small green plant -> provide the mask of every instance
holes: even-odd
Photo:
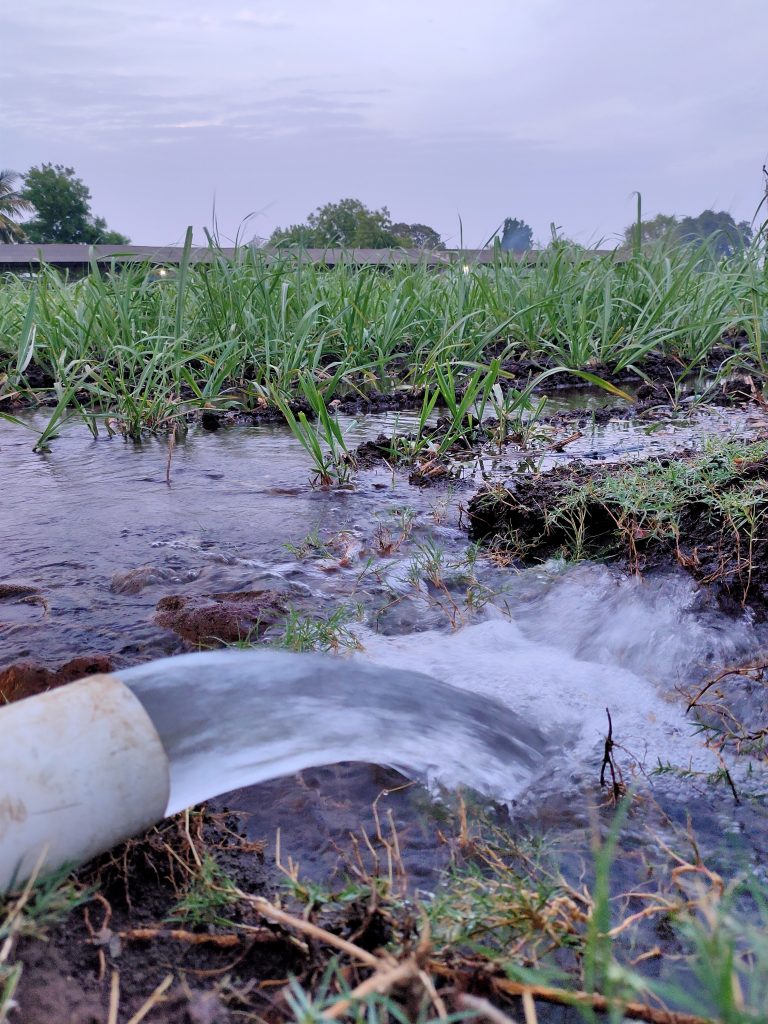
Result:
[[[285,418],[292,433],[312,458],[316,482],[321,486],[342,485],[349,483],[355,465],[354,460],[347,448],[344,436],[337,419],[329,410],[322,395],[311,377],[305,375],[300,378],[300,384],[305,397],[316,417],[317,426],[310,424],[303,410],[295,415],[284,397],[274,393],[273,398]]]
[[[190,881],[186,892],[168,917],[168,922],[181,923],[190,928],[210,926],[228,927],[233,923],[227,914],[237,903],[236,887],[210,854],[204,853],[197,870]]]
[[[5,920],[0,919],[0,944],[7,936],[12,925],[20,935],[29,935],[44,931],[67,918],[74,909],[88,902],[92,895],[92,890],[74,880],[69,869],[62,869],[37,880],[20,898],[10,897],[0,903],[0,914],[5,914]]]
[[[500,594],[500,590],[494,590],[479,582],[475,570],[479,549],[477,545],[470,545],[463,557],[448,562],[444,549],[431,537],[425,541],[418,543],[408,565],[407,577],[412,587],[422,598],[445,614],[453,629],[465,623],[468,616],[476,613]],[[392,600],[397,600],[399,595],[395,592]]]
[[[350,627],[350,623],[361,620],[363,613],[362,606],[347,606],[343,605],[324,616],[303,614],[295,610],[291,610],[282,625],[282,635],[274,642],[276,646],[297,652],[314,651],[338,653],[342,650],[355,650],[361,647],[360,641]]]
[[[408,507],[389,509],[387,518],[381,518],[377,525],[374,538],[377,552],[381,557],[387,557],[397,552],[400,548],[410,537],[417,514],[414,509]],[[394,533],[389,523],[393,523],[398,532]]]
[[[438,390],[442,404],[446,407],[451,424],[439,444],[436,454],[439,455],[455,444],[471,435],[475,425],[481,421],[493,387],[501,370],[499,360],[493,360],[487,368],[482,366],[475,368],[464,384],[462,395],[459,391],[456,378],[451,365],[442,366],[436,363],[434,370]]]
[[[315,528],[311,533],[295,544],[287,541],[283,546],[299,560],[304,560],[310,557],[332,557],[332,552],[325,541],[320,538],[319,528]]]
[[[512,435],[522,448],[527,448],[535,435],[548,400],[543,396],[535,403],[527,392],[523,393],[511,387],[504,390],[499,383],[494,383],[489,396],[489,401],[496,423],[491,432],[492,440],[500,452]]]
[[[7,895],[0,899],[0,1024],[10,1019],[10,1015],[16,1007],[14,997],[22,972],[22,964],[14,962],[15,947],[20,938],[46,938],[48,931],[68,918],[71,912],[91,900],[92,890],[73,881],[68,870],[63,869],[38,879],[32,878],[20,893]]]

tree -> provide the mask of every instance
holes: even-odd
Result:
[[[715,257],[729,256],[748,245],[752,237],[752,231],[748,222],[742,221],[737,224],[731,214],[724,211],[717,212],[706,210],[696,217],[685,217],[680,221],[676,230],[677,237],[684,243],[698,245],[707,244]]]
[[[500,245],[502,250],[520,253],[530,250],[532,246],[533,236],[532,228],[525,222],[518,219],[506,218],[503,225]]]
[[[707,245],[716,258],[730,255],[749,244],[752,237],[752,229],[747,221],[736,223],[731,214],[724,211],[705,210],[696,217],[688,216],[681,218],[672,215],[658,214],[655,218],[640,221],[640,244],[645,245],[659,242],[680,243],[698,246]],[[636,244],[638,225],[634,224],[626,228],[624,233],[627,244]]]
[[[439,233],[425,225],[392,224],[388,209],[370,210],[359,199],[347,198],[318,208],[308,216],[306,224],[294,225],[286,229],[277,228],[269,240],[270,246],[295,244],[310,248],[340,247],[345,248],[393,248],[402,246],[429,247],[441,245]]]
[[[73,168],[48,163],[38,167],[33,167],[25,174],[25,188],[21,194],[26,202],[33,208],[35,216],[24,224],[25,231],[31,241],[43,244],[53,242],[94,244],[98,243],[125,244],[129,241],[123,234],[109,230],[104,219],[93,217],[90,207],[91,194],[84,182],[76,176]]]
[[[17,222],[19,215],[28,212],[31,208],[29,203],[15,186],[16,181],[20,176],[17,172],[4,168],[0,173],[0,243],[24,242],[27,238],[23,229]]]
[[[286,230],[278,228],[271,237],[270,244],[298,244],[308,247],[369,247],[373,248],[394,247],[399,243],[389,228],[391,221],[386,206],[380,210],[369,210],[360,200],[348,198],[318,208],[308,216],[307,223],[292,226]]]
[[[418,223],[410,224],[401,222],[391,225],[390,229],[397,238],[400,245],[406,248],[413,248],[434,250],[445,248],[438,232],[430,226]]]
[[[674,238],[678,223],[677,217],[670,215],[659,214],[654,218],[640,221],[640,244],[643,245]],[[626,227],[624,234],[626,242],[630,245],[637,243],[638,223]]]
[[[92,226],[94,237],[92,244],[125,245],[129,243],[131,239],[119,232],[108,228],[106,221],[103,217],[95,217]]]

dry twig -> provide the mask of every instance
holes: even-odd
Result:
[[[626,1019],[641,1021],[647,1024],[716,1024],[711,1018],[655,1007],[645,1003],[610,999],[598,993],[591,993],[581,990],[570,990],[541,985],[519,983],[505,978],[492,977],[487,981],[496,993],[523,998],[527,997],[554,1005],[573,1006],[587,1006],[600,1013],[607,1013],[616,1008],[620,1009]],[[461,976],[460,971],[432,961],[429,966],[433,973],[457,981]],[[476,977],[476,971],[471,977]],[[465,983],[471,979],[465,978]]]

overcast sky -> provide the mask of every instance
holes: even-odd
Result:
[[[299,222],[318,204],[351,195],[373,207],[387,205],[394,219],[430,223],[452,244],[459,244],[459,216],[467,246],[482,244],[506,215],[522,217],[545,242],[553,220],[568,236],[589,244],[615,238],[634,216],[633,190],[641,190],[646,211],[694,214],[710,206],[749,220],[760,197],[762,165],[768,152],[767,0],[500,0],[34,0],[6,1],[0,14],[4,52],[0,70],[0,165],[21,171],[45,161],[72,165],[92,190],[94,211],[139,244],[179,243],[187,225],[210,226],[214,201],[222,239],[234,236],[242,219],[256,211],[244,233],[267,236],[275,226]]]

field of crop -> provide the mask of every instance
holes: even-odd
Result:
[[[96,430],[95,412],[104,411],[120,420],[131,437],[166,424],[198,407],[226,407],[251,410],[302,396],[302,380],[312,379],[326,403],[342,395],[437,390],[440,371],[450,370],[460,389],[478,368],[497,360],[499,381],[554,367],[606,376],[661,374],[668,385],[701,368],[723,373],[741,364],[761,373],[765,371],[768,285],[761,249],[755,248],[718,263],[703,258],[701,250],[659,248],[622,259],[565,246],[542,252],[532,264],[520,263],[502,255],[490,266],[457,265],[440,271],[401,265],[384,270],[342,264],[327,270],[287,255],[277,260],[244,248],[239,258],[159,272],[144,264],[104,273],[95,268],[85,279],[69,283],[50,268],[32,280],[6,279],[0,288],[0,396],[25,395],[42,387],[54,390],[58,400],[53,421],[75,410]]]
[[[638,586],[646,572],[698,587],[695,608],[667,597],[680,648],[700,642],[703,667],[687,691],[665,662],[663,719],[684,696],[691,728],[720,760],[710,774],[661,751],[656,768],[632,756],[609,714],[603,763],[593,761],[566,804],[535,792],[502,826],[484,806],[450,796],[428,812],[433,875],[406,877],[408,819],[401,838],[390,810],[354,827],[338,856],[347,874],[320,885],[280,854],[281,801],[274,864],[232,808],[213,804],[187,810],[79,870],[39,881],[0,899],[0,1023],[29,1006],[67,1005],[79,979],[77,1021],[351,1020],[383,1023],[484,1020],[499,1024],[637,1019],[655,1024],[758,1024],[768,999],[768,890],[764,855],[767,658],[756,626],[768,618],[768,401],[768,273],[761,244],[717,262],[701,248],[664,246],[606,255],[559,243],[523,262],[500,252],[489,265],[320,267],[294,253],[270,254],[249,247],[205,265],[192,261],[189,237],[180,266],[116,265],[70,282],[54,269],[0,280],[0,427],[12,440],[6,573],[0,593],[16,616],[4,634],[16,649],[5,678],[66,681],[35,662],[58,629],[61,654],[139,659],[227,643],[337,652],[365,648],[354,625],[367,617],[368,638],[381,635],[451,638],[498,598],[495,617],[527,624],[538,607],[552,636],[525,635],[508,660],[529,658],[542,723],[551,709],[546,666],[561,658],[569,700],[576,670],[584,672],[604,720],[600,673],[641,651],[648,662],[667,634],[664,605]],[[289,570],[283,621],[270,630],[169,636],[155,612],[182,598],[210,610],[212,600],[258,595],[262,562],[272,583]],[[583,559],[606,571],[604,649],[589,653],[600,623],[581,622],[583,595],[569,598],[567,570]],[[733,665],[685,629],[713,619],[722,635],[738,629],[755,638],[748,662],[733,639]],[[355,435],[342,414],[408,410],[407,433]],[[71,538],[53,533],[58,517],[101,502],[102,525],[73,524]],[[588,385],[554,414],[542,413],[560,385]],[[202,431],[263,422],[292,430],[220,431],[215,442]],[[303,780],[293,816],[316,826]],[[573,658],[555,642],[581,623],[583,634]],[[109,533],[132,498],[131,539]],[[637,603],[620,604],[619,578],[638,584]],[[177,438],[194,421],[188,461]],[[147,471],[119,462],[140,452]],[[505,591],[529,571],[529,590]],[[181,486],[169,488],[175,451]],[[571,774],[571,735],[561,753]],[[50,502],[47,519],[29,511]]]

